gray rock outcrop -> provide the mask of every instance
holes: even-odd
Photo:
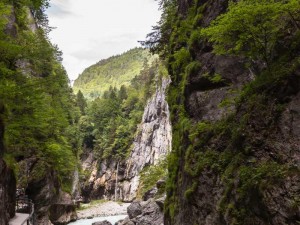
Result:
[[[49,217],[51,222],[55,225],[63,225],[68,223],[77,219],[76,209],[76,205],[73,202],[70,195],[64,192],[60,191],[60,194],[58,200],[54,203],[56,204],[52,204],[49,210]]]
[[[169,78],[162,78],[161,82],[156,82],[158,83],[155,94],[153,96],[148,102],[145,108],[142,121],[138,127],[138,131],[133,143],[133,147],[131,151],[130,155],[126,161],[118,162],[111,160],[98,161],[92,152],[86,154],[82,164],[83,169],[90,172],[90,176],[83,186],[81,193],[86,201],[93,198],[116,199],[129,202],[135,199],[139,185],[139,173],[146,165],[155,165],[170,152],[172,139],[169,109],[166,99],[166,91],[170,82]],[[117,196],[114,195],[116,190]]]
[[[128,207],[127,212],[129,216],[129,217],[116,223],[116,225],[163,225],[163,209],[161,206],[166,198],[162,198],[158,200],[150,199],[148,201],[140,202],[134,202]]]

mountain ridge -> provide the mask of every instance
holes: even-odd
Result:
[[[133,78],[138,75],[144,67],[147,62],[148,66],[157,56],[151,54],[149,51],[142,48],[133,48],[123,53],[101,60],[85,69],[79,76],[75,81],[73,87],[74,92],[76,93],[80,90],[86,98],[90,99],[94,99],[103,95],[104,92],[108,90],[110,86],[116,87],[118,89],[123,85],[128,86]]]

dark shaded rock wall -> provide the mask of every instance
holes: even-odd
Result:
[[[35,216],[37,224],[41,224],[45,225],[50,224],[59,225],[66,224],[71,221],[75,220],[77,217],[76,210],[76,206],[73,202],[70,194],[63,192],[57,177],[58,177],[56,173],[52,171],[48,171],[45,175],[39,178],[36,177],[29,182],[25,192],[35,205]],[[34,168],[28,172],[32,174],[36,172],[36,168],[32,167],[35,163],[37,165],[39,162],[35,159],[26,159],[23,163],[27,162],[28,168]]]
[[[167,198],[165,208],[165,225],[211,225],[240,224],[246,225],[289,224],[298,224],[300,220],[300,177],[299,173],[300,157],[300,110],[299,106],[300,86],[300,70],[299,65],[294,67],[293,71],[283,77],[264,83],[256,80],[265,68],[262,63],[252,61],[250,67],[245,58],[224,55],[218,56],[214,54],[212,46],[204,40],[199,40],[188,47],[189,40],[187,35],[186,43],[180,42],[173,37],[170,49],[168,61],[172,82],[170,86],[169,99],[173,131],[173,151],[170,158],[169,169],[170,173],[167,185]],[[228,0],[191,1],[179,0],[177,9],[180,16],[173,31],[186,29],[178,21],[186,19],[191,14],[190,9],[195,6],[202,15],[198,27],[205,27],[215,18],[226,11]],[[178,67],[174,62],[179,51],[181,45],[183,49],[188,49],[190,63],[197,62],[200,66],[185,78],[186,66]],[[287,54],[291,63],[287,63],[285,67],[291,67],[295,65],[295,59],[299,52],[294,55]],[[220,75],[222,79],[217,82],[212,81],[215,75]],[[225,101],[232,102],[222,107]],[[229,101],[238,97],[239,101]],[[256,85],[246,86],[252,82]],[[246,92],[244,86],[248,87]]]
[[[4,153],[4,123],[2,119],[2,115],[4,112],[4,108],[2,104],[0,102],[0,224],[2,225],[8,224],[8,220],[14,216],[15,214],[15,198],[16,182],[14,174],[12,170],[10,169],[2,158]]]
[[[7,167],[6,163],[0,158],[0,200],[1,198],[0,205],[0,224],[4,224],[2,225],[8,224],[8,220],[14,216],[15,212],[15,194],[16,182],[13,171]]]

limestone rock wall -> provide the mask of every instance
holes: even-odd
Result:
[[[106,160],[101,162],[97,160],[92,152],[86,154],[82,164],[83,169],[90,172],[90,175],[87,181],[83,185],[81,193],[85,200],[100,198],[115,199],[115,190],[116,192],[116,198],[125,201],[131,201],[135,199],[137,190],[139,185],[139,172],[146,166],[156,164],[160,159],[164,158],[171,149],[171,143],[172,139],[169,109],[166,99],[166,91],[170,81],[168,78],[163,78],[161,82],[157,86],[156,92],[148,102],[145,108],[142,120],[138,128],[131,153],[128,159],[119,163],[113,160]]]

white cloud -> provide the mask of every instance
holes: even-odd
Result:
[[[147,33],[151,32],[151,28],[159,20],[160,14],[158,7],[157,2],[153,0],[61,0],[51,0],[51,7],[48,11],[50,26],[57,28],[50,33],[50,37],[53,43],[57,44],[64,54],[64,59],[63,63],[68,73],[71,80],[76,79],[79,74],[87,67],[97,62],[101,59],[117,54],[121,53],[139,45],[136,41],[144,40]]]

